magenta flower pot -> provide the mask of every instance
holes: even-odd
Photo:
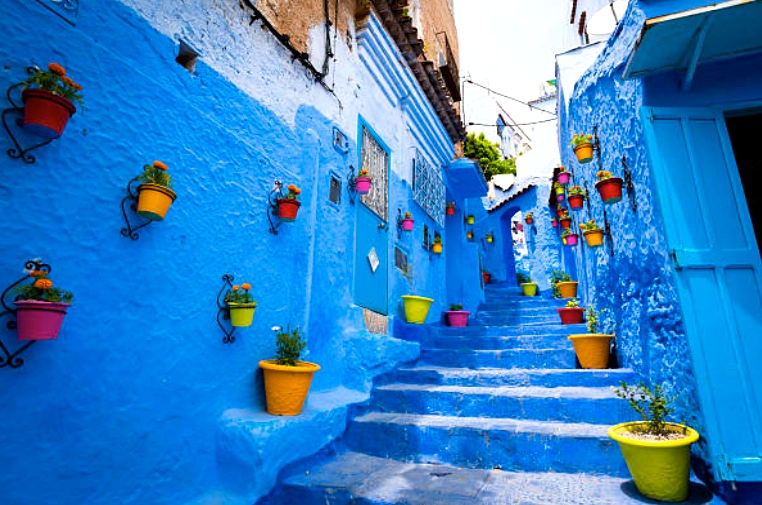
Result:
[[[403,219],[402,222],[402,227],[404,231],[411,231],[413,230],[414,220],[412,219]]]
[[[367,194],[371,187],[371,179],[367,177],[355,177],[355,187],[358,194]]]
[[[447,322],[450,327],[466,327],[470,313],[469,311],[445,311]]]
[[[573,246],[578,244],[578,234],[570,234],[565,237],[567,247],[568,246]]]
[[[562,185],[567,185],[569,181],[570,177],[570,173],[568,172],[562,172],[558,174],[557,178],[557,182]]]
[[[66,312],[70,304],[32,300],[20,300],[15,302],[17,310],[17,336],[18,340],[42,340],[57,339]]]
[[[559,203],[560,202],[565,200],[565,195],[563,191],[556,193],[556,199]]]

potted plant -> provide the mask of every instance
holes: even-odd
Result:
[[[454,215],[455,211],[455,202],[453,201],[451,202],[447,202],[446,205],[446,214],[449,215]]]
[[[73,101],[83,105],[82,86],[67,76],[66,71],[62,66],[56,63],[50,63],[47,71],[36,68],[23,83],[22,90],[22,99],[24,106],[23,124],[26,131],[34,135],[48,139],[56,139],[60,137],[69,119],[77,111]]]
[[[561,204],[557,202],[556,209],[556,214],[559,218],[568,213],[567,209]]]
[[[310,388],[313,376],[316,371],[320,370],[320,366],[314,363],[300,360],[301,355],[306,346],[298,327],[292,331],[288,328],[284,333],[281,327],[276,326],[272,328],[276,333],[276,355],[274,359],[260,361],[259,366],[263,371],[267,410],[269,414],[281,416],[294,416],[301,413]]]
[[[54,286],[52,281],[48,277],[48,270],[27,270],[30,279],[35,279],[30,283],[18,284],[10,292],[14,297],[14,303],[16,307],[16,324],[18,340],[44,340],[57,339],[65,316],[73,298],[73,293]],[[37,261],[36,265],[42,265],[41,261]]]
[[[564,165],[558,165],[558,173],[556,177],[556,182],[562,186],[566,186],[569,182],[571,174],[567,171],[565,169]]]
[[[469,311],[463,311],[463,304],[449,304],[449,310],[445,312],[446,320],[448,325],[452,327],[466,327],[470,313]]]
[[[302,190],[294,184],[287,185],[288,193],[283,197],[276,200],[278,212],[278,216],[281,221],[291,222],[295,221],[301,203],[297,200]]]
[[[472,215],[468,215],[466,219],[467,224],[471,225],[474,224],[475,220],[475,217]]]
[[[532,224],[533,222],[533,213],[531,212],[529,212],[525,214],[525,222],[528,224]]]
[[[557,228],[558,226],[558,219],[554,217],[555,218],[551,218],[551,224],[553,228]]]
[[[418,324],[424,324],[426,320],[431,304],[434,300],[429,297],[415,296],[413,266],[408,264],[406,269],[402,270],[402,274],[407,280],[409,284],[411,294],[402,296],[404,311],[407,323]]]
[[[484,270],[482,272],[483,280],[485,285],[490,283],[491,278],[491,274],[488,271]]]
[[[436,254],[441,254],[443,249],[442,243],[441,236],[437,235],[434,236],[432,247],[432,252]]]
[[[569,205],[572,210],[577,210],[582,209],[584,204],[584,200],[586,196],[586,192],[580,185],[575,185],[568,188],[568,199]]]
[[[564,307],[556,309],[561,319],[562,324],[566,325],[571,324],[581,324],[583,321],[583,316],[585,311],[584,307],[580,307],[576,298],[568,301]]]
[[[677,397],[666,397],[663,387],[657,384],[651,390],[641,382],[635,386],[630,386],[620,380],[620,388],[612,387],[617,397],[627,400],[640,417],[640,421],[621,423],[609,428],[608,435],[618,443],[630,473],[639,492],[649,498],[662,501],[681,502],[688,499],[689,491],[690,459],[690,445],[699,439],[699,433],[685,425],[665,421],[674,410],[671,404]]]
[[[494,239],[492,234],[490,233],[486,233],[485,235],[485,239],[487,243],[492,243]]]
[[[622,190],[623,180],[618,177],[613,177],[613,172],[601,170],[596,173],[598,180],[595,186],[605,204],[610,204],[618,202],[622,199]]]
[[[537,283],[533,282],[529,274],[525,274],[521,272],[516,272],[517,283],[521,286],[523,295],[526,296],[536,296],[538,287]]]
[[[571,276],[562,270],[558,270],[554,269],[551,273],[550,283],[552,288],[552,293],[554,298],[576,298],[577,294],[578,282],[572,280]]]
[[[553,188],[556,196],[556,200],[560,202],[564,200],[565,198],[565,187],[557,182],[553,182]]]
[[[569,210],[564,209],[563,213],[559,216],[559,221],[563,229],[570,229],[571,225],[571,217],[568,211]]]
[[[579,162],[585,164],[591,162],[593,158],[593,135],[589,134],[574,134],[571,141],[571,145],[573,146],[573,150]]]
[[[248,283],[243,283],[240,286],[236,285],[232,286],[232,290],[225,295],[224,300],[228,306],[230,314],[230,318],[232,326],[237,327],[246,327],[251,326],[257,305],[249,291],[252,286]]]
[[[473,232],[472,230],[468,230],[466,234],[466,236],[467,240],[472,241],[473,239]]]
[[[354,181],[355,185],[355,189],[358,194],[366,194],[370,191],[372,180],[367,169],[363,168],[359,172]]]
[[[143,172],[136,180],[143,182],[138,187],[138,198],[137,213],[142,217],[151,221],[159,221],[163,220],[171,205],[176,198],[176,194],[172,189],[171,175],[167,173],[168,168],[166,164],[160,161],[156,160],[151,164],[144,165]]]
[[[603,230],[600,228],[598,226],[594,219],[590,219],[590,220],[583,224],[579,225],[588,246],[591,247],[600,247],[603,243]]]
[[[571,231],[571,229],[564,229],[561,235],[561,239],[563,244],[569,246],[576,246],[578,243],[578,234]]]
[[[572,341],[576,355],[581,367],[585,369],[604,369],[608,367],[610,352],[610,343],[614,336],[613,334],[601,334],[597,333],[600,323],[599,319],[601,312],[597,311],[592,304],[587,308],[586,315],[586,324],[589,334],[577,334],[569,335],[567,338]]]

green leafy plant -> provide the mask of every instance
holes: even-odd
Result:
[[[524,217],[525,217],[525,220],[529,220],[533,219],[533,212],[527,212]]]
[[[452,311],[459,311],[463,310],[463,305],[459,303],[454,303],[449,305],[449,310]]]
[[[569,212],[567,209],[563,209],[563,211],[559,217],[558,215],[559,220],[568,219],[572,218],[571,217]]]
[[[574,234],[571,229],[564,229],[562,233],[561,234],[561,238],[565,238],[569,236],[570,235]]]
[[[566,308],[575,308],[579,307],[579,303],[576,299],[572,299],[568,301],[567,301],[565,305]]]
[[[452,201],[446,203],[446,207],[450,208],[454,208],[456,204],[456,202]]]
[[[591,144],[593,140],[593,134],[574,134],[571,141],[571,145],[577,147],[575,146],[586,144]]]
[[[82,86],[74,81],[66,75],[66,70],[60,65],[56,63],[50,63],[47,70],[43,70],[38,67],[34,67],[35,71],[31,73],[23,83],[23,90],[36,87],[62,97],[72,102],[83,104],[83,97],[81,93]]]
[[[282,327],[276,326],[272,328],[276,333],[276,353],[275,360],[278,365],[295,366],[307,344],[303,339],[298,326],[295,330],[291,331],[289,327],[286,331],[282,331]]]
[[[565,192],[565,187],[561,184],[558,182],[554,182],[553,184],[553,188],[556,193],[562,193],[564,190]]]
[[[516,174],[516,163],[515,158],[504,159],[499,150],[499,144],[493,143],[486,138],[483,132],[477,136],[475,133],[469,133],[463,143],[463,152],[466,157],[472,159],[477,160],[484,175],[486,180],[490,180],[494,175],[505,174]]]
[[[669,436],[673,431],[666,429],[666,418],[675,411],[671,404],[677,399],[677,395],[667,397],[663,387],[658,384],[651,388],[644,385],[642,381],[635,385],[630,385],[620,380],[620,386],[612,388],[617,397],[627,400],[632,408],[639,414],[645,424],[641,432],[660,437]]]
[[[594,219],[591,219],[585,223],[579,225],[581,230],[585,231],[596,230],[600,229]]]
[[[52,280],[48,279],[49,272],[45,270],[35,270],[27,271],[30,278],[35,280],[31,283],[16,285],[10,292],[14,297],[14,300],[24,300],[41,301],[59,303],[71,303],[73,299],[73,294],[66,290],[54,286]]]
[[[153,183],[168,188],[172,188],[171,175],[167,173],[168,166],[160,161],[156,160],[151,164],[144,165],[142,174],[137,179],[142,182],[147,183]]]
[[[520,284],[526,283],[530,283],[532,282],[530,274],[526,274],[522,272],[517,272],[516,275],[517,282]]]
[[[404,219],[412,219],[412,214],[408,211],[407,210],[404,214],[403,220]]]
[[[599,181],[605,180],[609,178],[613,177],[613,173],[609,171],[601,170],[596,173],[596,177],[597,177]]]
[[[558,288],[557,284],[560,282],[571,282],[572,280],[571,276],[562,270],[554,269],[551,273],[550,279],[550,283],[552,291],[552,296],[555,298],[561,298],[561,294]]]
[[[604,326],[604,324],[609,322],[607,317],[608,313],[608,309],[597,310],[592,303],[586,308],[586,325],[589,333],[593,334],[597,333],[600,327]]]
[[[254,303],[253,294],[252,296],[249,292],[252,286],[248,283],[243,283],[239,286],[237,285],[233,285],[230,291],[225,295],[224,300],[227,303]]]
[[[441,244],[442,242],[441,236],[439,235],[435,235],[433,239],[433,243],[437,244]]]
[[[575,185],[568,188],[568,192],[570,196],[586,196],[586,192],[582,187],[578,185]]]

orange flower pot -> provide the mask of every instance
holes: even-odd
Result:
[[[273,415],[284,416],[294,416],[300,414],[302,410],[309,391],[314,373],[321,369],[318,364],[302,361],[297,361],[297,366],[278,365],[274,360],[263,360],[259,362],[259,366],[263,371],[267,408],[267,412]]]
[[[556,283],[556,287],[557,287],[560,294],[561,298],[576,298],[577,296],[578,282],[572,281],[568,281],[566,282],[560,282]]]
[[[176,198],[175,192],[167,187],[153,183],[145,183],[138,186],[138,190],[139,194],[138,199],[137,214],[146,219],[153,221],[159,221],[163,220],[171,205]]]
[[[575,146],[573,150],[579,162],[585,164],[591,162],[593,159],[593,143],[585,143]]]
[[[583,232],[586,242],[589,247],[600,247],[603,243],[603,230],[599,229],[595,229],[593,230],[587,230]]]
[[[285,198],[277,199],[278,216],[281,221],[291,222],[295,220],[301,203],[294,199]]]
[[[610,343],[614,336],[610,334],[576,334],[568,336],[568,339],[572,341],[580,366],[584,369],[604,369],[608,367],[610,352]]]
[[[434,243],[432,246],[432,252],[436,254],[441,254],[443,248],[441,243]]]

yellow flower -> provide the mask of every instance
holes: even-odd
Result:
[[[60,77],[64,77],[66,76],[66,72],[64,68],[60,65],[56,63],[52,62],[48,64],[48,69],[52,72]]]

